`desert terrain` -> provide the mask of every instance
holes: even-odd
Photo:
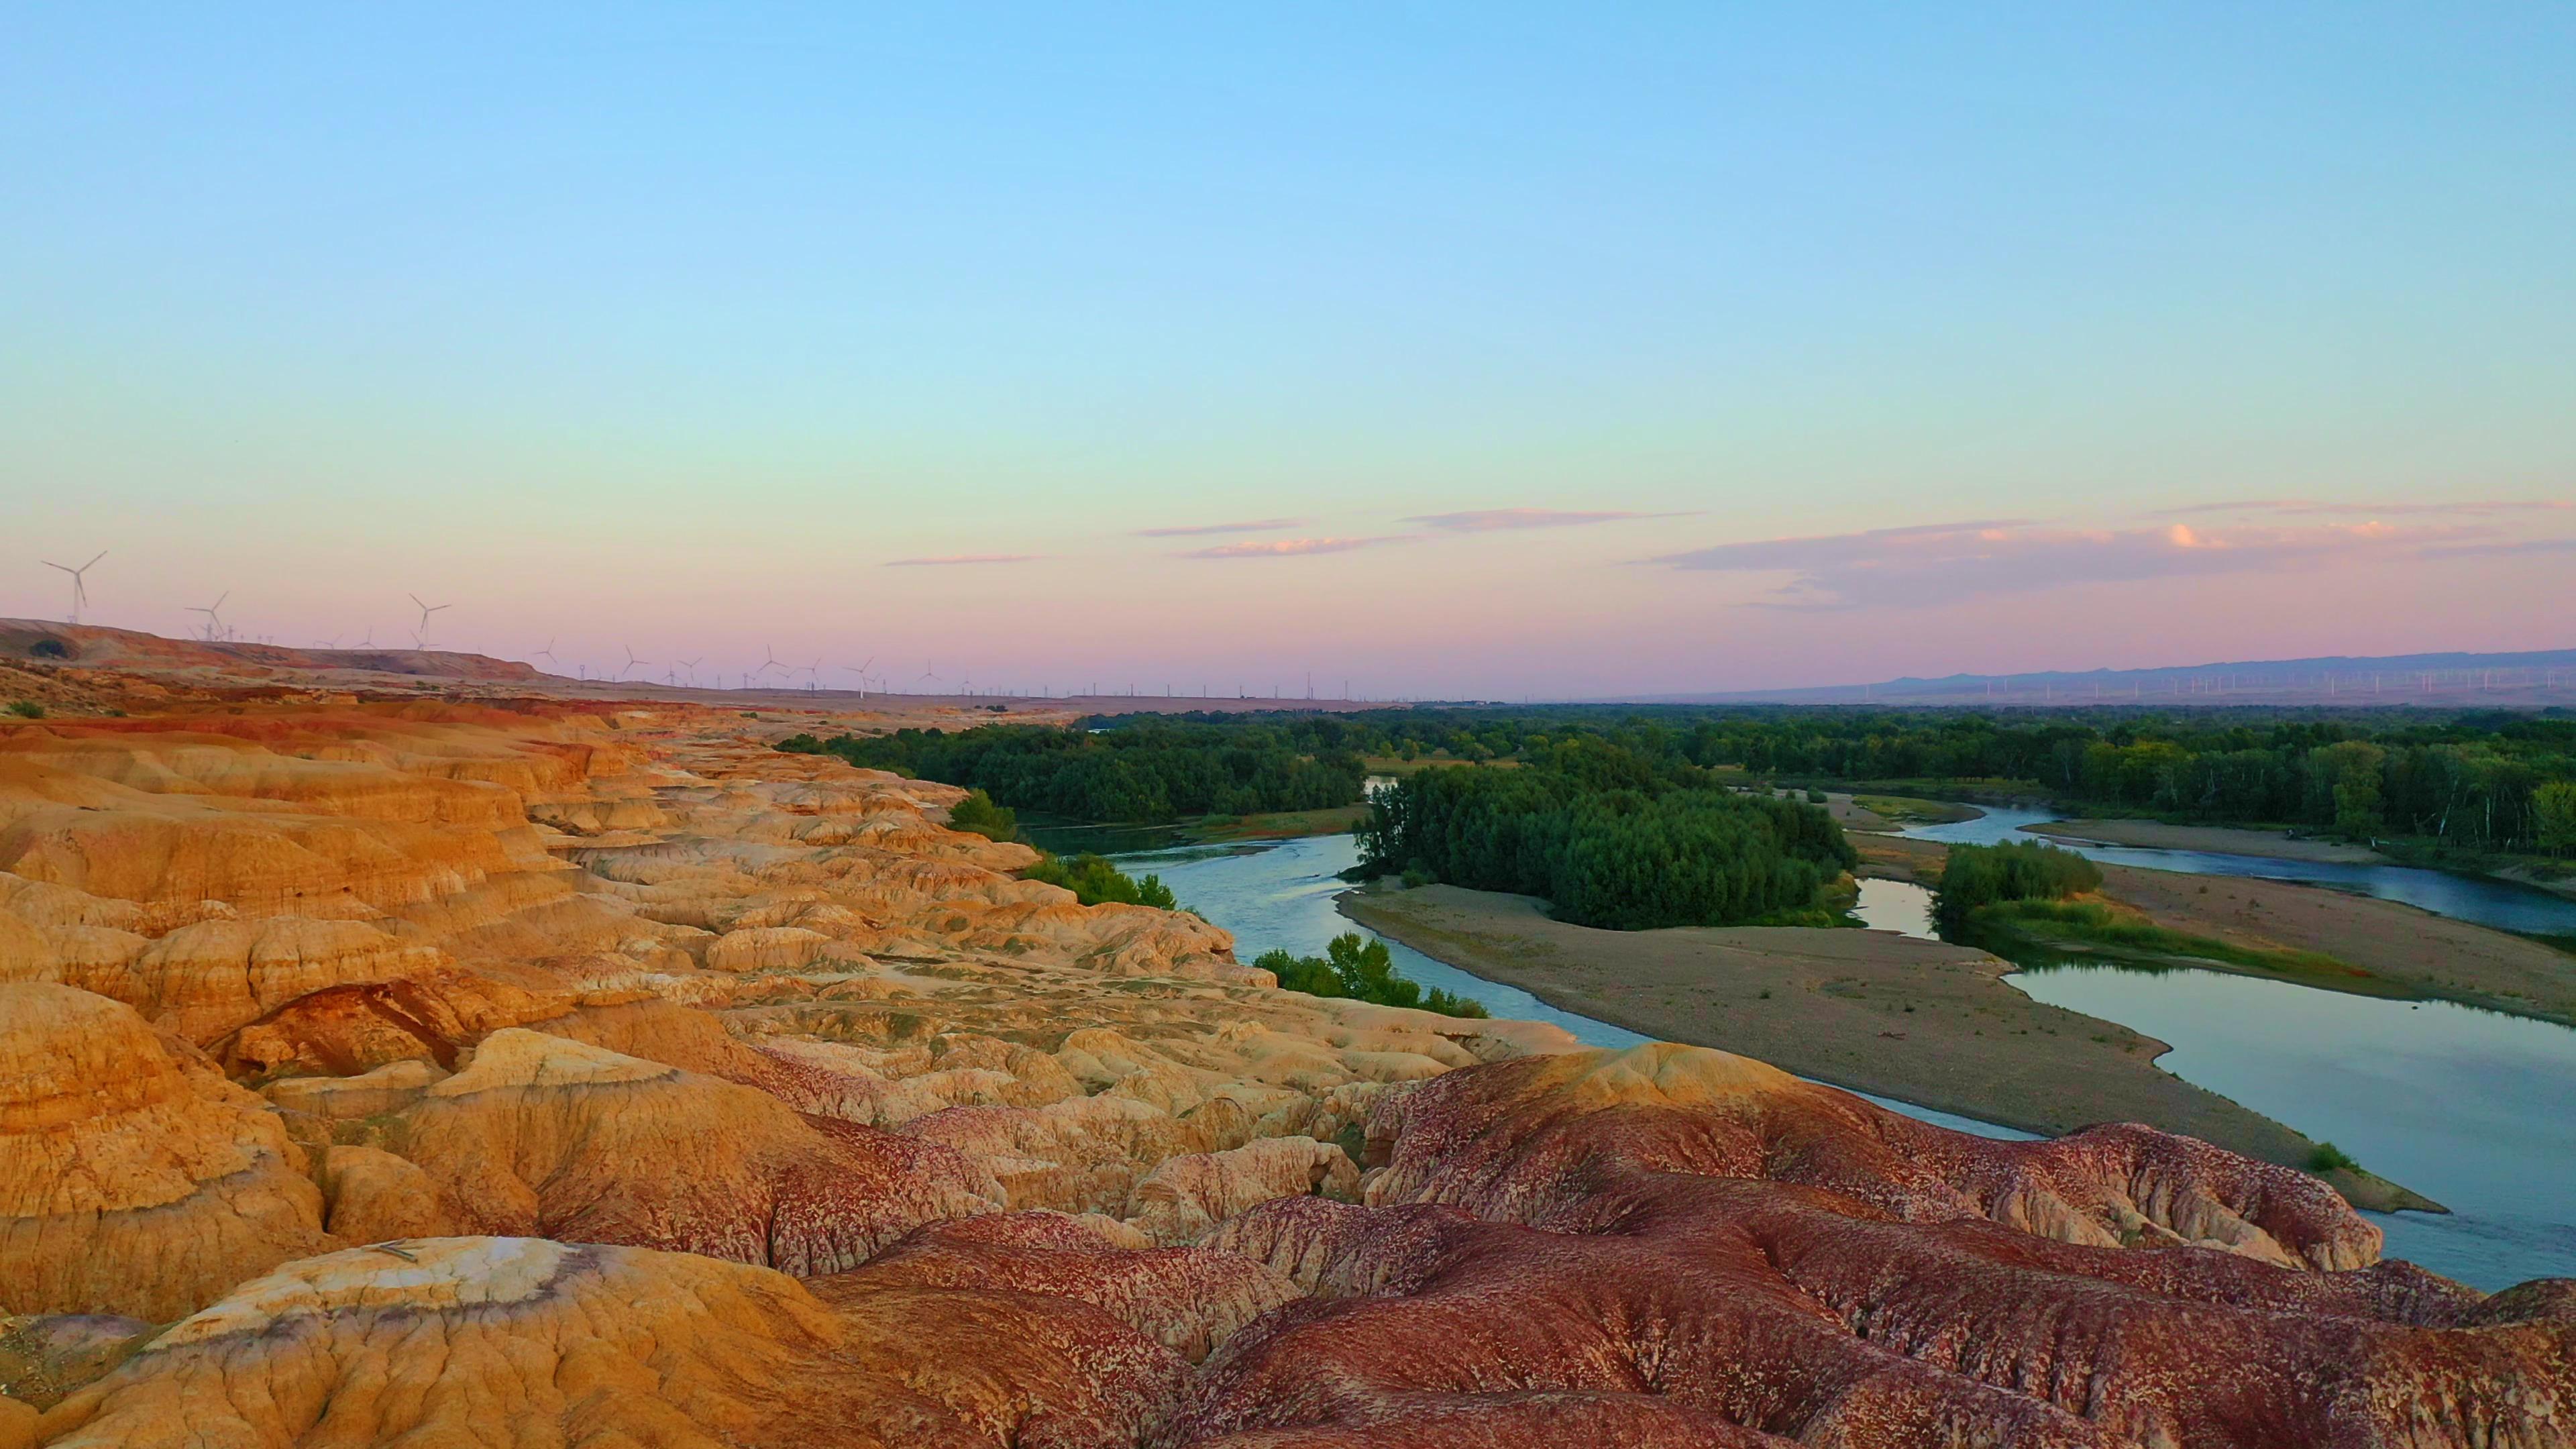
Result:
[[[192,1446],[1114,1446],[1621,1445],[2388,1446],[2568,1444],[2576,1423],[2576,1285],[2554,1279],[2487,1296],[2395,1260],[2334,1185],[2257,1156],[2131,1122],[2020,1144],[1949,1133],[1741,1055],[1680,1043],[1585,1051],[1551,1026],[1458,1019],[1284,992],[1194,915],[1103,904],[1019,876],[1032,851],[946,828],[959,791],[770,748],[796,730],[883,727],[893,714],[557,688],[488,662],[423,688],[399,671],[44,656],[13,636],[0,692],[42,709],[0,725],[0,1449]],[[1878,966],[1822,948],[1796,968],[1837,1011],[1886,1015],[1881,1057],[1922,1052],[1924,1012],[1876,1000]],[[1981,967],[1934,950],[1907,958],[1973,1002]]]

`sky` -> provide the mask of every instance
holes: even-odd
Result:
[[[16,6],[0,17],[0,616],[61,617],[84,558],[92,621],[181,635],[212,600],[240,637],[405,644],[429,601],[428,643],[587,669],[737,674],[774,656],[846,684],[863,662],[899,687],[1192,689],[1401,697],[1564,698],[2287,656],[2576,646],[2576,10],[2566,6],[1109,6],[932,6]]]

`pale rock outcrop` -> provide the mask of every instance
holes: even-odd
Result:
[[[1358,1170],[1339,1146],[1302,1137],[1260,1139],[1226,1151],[1172,1157],[1164,1161],[1134,1189],[1125,1218],[1153,1241],[1167,1245],[1197,1241],[1218,1223],[1274,1198],[1315,1194],[1342,1199],[1356,1198],[1359,1189]]]

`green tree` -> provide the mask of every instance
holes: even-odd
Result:
[[[2557,854],[2576,854],[2576,781],[2555,781],[2540,786],[2532,793],[2539,848]]]

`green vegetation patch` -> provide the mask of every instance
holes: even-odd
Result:
[[[1857,854],[1825,810],[1806,803],[1735,791],[1695,766],[1602,739],[1561,739],[1512,772],[1480,768],[1420,771],[1374,793],[1370,819],[1360,832],[1362,878],[1401,873],[1410,881],[1433,879],[1469,888],[1546,897],[1558,919],[1608,929],[1747,924],[1829,915],[1823,891],[1857,864]]]
[[[1873,794],[1854,796],[1854,804],[1886,819],[1903,824],[1955,823],[1977,818],[1981,812],[1972,807],[1956,803],[1911,797]]]
[[[1048,856],[1022,873],[1022,877],[1073,890],[1080,904],[1088,906],[1108,902],[1147,906],[1167,910],[1181,910],[1172,892],[1156,874],[1148,874],[1139,879],[1128,876],[1102,855],[1086,853],[1067,858]]]
[[[1247,816],[1359,805],[1366,771],[1359,754],[1329,744],[1323,732],[1268,725],[1213,725],[1151,719],[1103,729],[997,724],[955,732],[907,728],[885,736],[792,736],[777,747],[787,752],[835,755],[856,765],[980,789],[1001,805],[1083,822],[1160,824],[1213,815]]]
[[[1282,988],[1321,997],[1353,999],[1400,1007],[1418,1007],[1454,1017],[1483,1018],[1489,1014],[1482,1004],[1435,987],[1426,989],[1395,971],[1387,944],[1349,931],[1330,940],[1325,958],[1301,957],[1281,948],[1264,953],[1251,964],[1274,973]]]

